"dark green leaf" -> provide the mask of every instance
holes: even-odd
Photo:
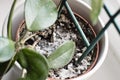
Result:
[[[74,54],[75,48],[75,43],[72,41],[68,41],[63,44],[55,51],[48,57],[49,67],[52,68],[60,68],[64,66],[70,62]]]
[[[28,30],[32,31],[41,30],[42,30],[50,26],[56,21],[57,17],[57,9],[55,3],[51,0],[26,0],[25,11],[25,17],[26,23]]]
[[[25,48],[27,49],[24,49],[20,50],[19,56],[20,54],[21,56],[21,52],[23,57],[24,55],[24,58],[22,59],[26,60],[25,63],[25,65],[24,64],[24,61],[21,61],[20,64],[22,64],[24,66],[25,66],[25,67],[27,70],[27,74],[25,78],[25,79],[22,80],[45,80],[48,75],[48,71],[49,69],[48,64],[46,58],[42,55],[39,54],[32,50]],[[26,64],[27,63],[27,66]]]
[[[94,25],[97,23],[98,17],[101,10],[103,4],[102,0],[92,0],[91,7],[92,5],[91,18],[91,19]]]
[[[19,51],[17,54],[17,60],[23,68],[27,68],[28,65],[27,64],[26,58],[22,51]]]
[[[15,54],[15,46],[14,42],[6,38],[1,38],[0,36],[0,62],[4,62],[10,60]]]

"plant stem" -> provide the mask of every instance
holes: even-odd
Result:
[[[39,38],[34,42],[33,47],[33,49],[40,40],[40,38]]]
[[[11,39],[12,39],[12,19],[15,6],[15,5],[17,1],[18,0],[14,0],[13,4],[12,5],[8,19],[7,28],[8,34],[8,38]]]
[[[37,34],[38,33],[35,33],[27,37],[26,38],[27,32],[23,38],[22,37],[21,43],[23,43],[23,44],[29,39]]]
[[[16,53],[13,58],[12,56],[12,58],[8,64],[8,65],[3,74],[4,74],[8,71],[12,64],[14,60]]]
[[[20,36],[20,40],[19,38],[18,42],[22,42],[25,38],[28,33],[28,31],[26,29],[25,32],[24,31],[22,36]]]
[[[61,0],[59,4],[57,9],[58,11],[58,17],[59,17],[62,9],[64,5],[67,0]]]
[[[12,20],[13,14],[17,0],[14,0],[12,5],[8,19],[7,28],[8,33],[6,34],[8,34],[8,38],[12,40]],[[9,61],[11,62],[9,62],[7,67],[3,73],[4,74],[8,71],[12,64],[14,60],[15,54],[14,57]],[[2,75],[0,78],[0,80],[2,79]]]

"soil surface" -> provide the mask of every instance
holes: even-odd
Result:
[[[73,23],[73,22],[68,14],[65,10],[63,10],[59,18],[50,28],[46,29],[43,31],[34,32],[30,32],[26,33],[29,34],[26,36],[32,36],[30,35],[37,34],[25,42],[25,45],[34,45],[35,50],[42,54],[43,54],[47,57],[48,56],[59,46],[64,42],[67,40],[73,40],[75,42],[76,46],[76,50],[73,58],[70,63],[65,66],[65,67],[58,69],[54,69],[49,71],[49,77],[57,79],[59,79],[63,80],[73,78],[81,74],[85,73],[93,62],[95,58],[96,54],[96,49],[91,51],[89,55],[83,59],[81,63],[76,65],[75,63],[82,54],[86,49],[85,45],[77,29]],[[93,33],[89,26],[89,24],[79,17],[77,15],[76,17],[78,20],[80,25],[88,39],[90,43],[94,37]],[[25,29],[23,29],[20,34],[21,37],[25,30]]]

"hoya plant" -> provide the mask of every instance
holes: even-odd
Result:
[[[62,44],[52,53],[47,57],[46,57],[42,54],[40,54],[30,47],[24,45],[24,42],[23,42],[25,38],[23,37],[21,37],[19,41],[16,41],[16,42],[12,40],[11,27],[12,29],[12,17],[14,13],[15,3],[16,5],[17,0],[14,0],[13,4],[11,8],[8,20],[8,26],[7,24],[8,32],[8,36],[7,38],[3,36],[0,37],[0,79],[2,78],[4,74],[8,72],[10,68],[14,65],[15,61],[17,61],[20,65],[22,68],[23,72],[24,72],[19,80],[44,80],[47,78],[49,70],[52,69],[56,69],[60,68],[64,66],[70,62],[74,54],[75,50],[75,43],[72,41],[67,41]],[[57,19],[59,17],[58,14],[60,14],[60,10],[66,0],[61,0],[60,4],[57,7],[55,4],[52,0],[25,0],[25,18],[26,26],[27,30],[32,31],[44,30],[45,29],[51,26]],[[95,22],[96,24],[98,14],[99,14],[102,3],[102,1],[100,0],[92,0],[92,7],[93,9],[91,13],[91,18],[94,24]],[[26,34],[25,32],[24,37]]]

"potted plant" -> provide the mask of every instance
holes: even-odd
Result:
[[[14,63],[17,60],[22,68],[22,78],[21,76],[20,80],[32,79],[37,80],[45,80],[48,76],[49,68],[58,68],[56,69],[63,67],[63,66],[68,64],[71,61],[75,51],[75,42],[71,41],[68,41],[64,43],[58,48],[49,56],[46,57],[31,49],[31,46],[25,46],[24,44],[27,39],[26,34],[27,33],[25,30],[25,34],[24,34],[18,38],[16,42],[11,41],[12,37],[11,32],[11,27],[9,27],[10,33],[8,33],[8,37],[9,39],[5,38],[1,38],[0,40],[1,44],[4,43],[6,43],[6,45],[0,48],[3,56],[0,57],[1,61],[1,66],[4,66],[4,68],[0,68],[3,70],[3,73],[6,73],[9,69]],[[30,31],[42,30],[44,34],[44,30],[42,29],[45,29],[51,25],[56,21],[58,13],[55,6],[54,2],[53,2],[50,0],[37,0],[34,4],[34,1],[32,0],[26,0],[25,11],[25,22],[22,23],[21,26],[25,25],[26,26],[27,26]],[[92,74],[96,71],[103,61],[105,57],[106,53],[105,55],[101,50],[104,48],[104,43],[100,43],[100,51],[101,49],[99,56],[103,57],[101,58],[103,59],[99,58],[98,61],[93,69],[88,72],[89,73],[84,74],[77,78],[73,78],[73,80],[80,80],[84,79]],[[75,12],[83,16],[89,21],[89,20],[90,19],[85,17],[87,15],[82,15],[85,13],[78,13],[80,12],[75,10],[75,5],[72,4],[75,4],[81,6],[81,7],[85,5],[83,2],[77,1],[69,1],[70,4]],[[9,16],[8,26],[11,26],[11,19]],[[39,13],[44,13],[43,15],[38,13],[39,8],[41,9]],[[86,8],[89,12],[90,11],[87,6]],[[97,25],[99,26],[102,24],[98,23]],[[39,7],[44,6],[46,7],[41,8]],[[55,3],[58,3],[58,1],[55,1]],[[14,4],[15,3],[16,0],[14,0]],[[44,4],[49,4],[47,5],[42,5]],[[13,6],[12,10],[13,8],[14,10],[14,5]],[[41,1],[41,3],[38,2]],[[56,59],[55,60],[55,61],[52,60]],[[21,33],[16,33],[19,34]],[[42,36],[44,37],[43,34]],[[80,11],[82,11],[81,9]],[[41,25],[42,23],[42,27]],[[14,29],[13,27],[12,29]],[[19,30],[18,32],[20,32]],[[103,38],[102,40],[104,40]],[[30,5],[31,4],[33,5]],[[79,5],[80,4],[82,5]],[[33,8],[30,8],[31,7]],[[11,12],[12,14],[12,11]],[[33,13],[34,12],[36,13]],[[41,21],[43,22],[40,22]],[[38,25],[40,26],[37,26]],[[4,48],[5,47],[7,48]],[[9,54],[11,55],[8,55]],[[68,56],[65,56],[66,55]]]

